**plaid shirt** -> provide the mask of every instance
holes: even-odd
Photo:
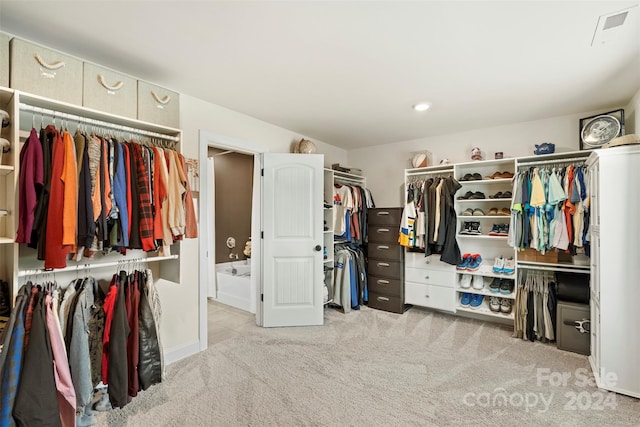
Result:
[[[24,307],[29,298],[28,289],[25,284],[21,289],[16,299],[16,304],[14,308],[13,313],[16,317],[15,325],[12,334],[10,344],[3,351],[7,351],[4,367],[2,382],[0,386],[0,426],[15,425],[12,415],[19,382],[22,365],[23,348],[25,335],[24,320],[25,322],[25,312]]]
[[[137,184],[139,204],[139,230],[143,251],[152,251],[156,249],[155,241],[153,237],[153,213],[151,197],[149,189],[149,178],[146,166],[143,159],[142,154],[143,148],[138,144],[132,144],[137,174]]]

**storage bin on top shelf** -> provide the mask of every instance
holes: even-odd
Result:
[[[16,38],[13,38],[10,43],[11,60],[10,79],[10,84],[12,88],[77,105],[82,105],[83,89],[83,61],[57,51]]]

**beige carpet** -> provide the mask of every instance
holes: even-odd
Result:
[[[583,384],[581,373],[591,372],[586,357],[558,350],[554,346],[511,338],[509,330],[494,324],[460,318],[414,308],[400,315],[365,308],[347,315],[327,308],[324,327],[263,329],[254,325],[248,316],[216,311],[211,322],[226,325],[217,334],[213,344],[204,352],[169,366],[166,381],[140,394],[126,408],[99,414],[99,426],[223,426],[246,425],[295,426],[302,425],[327,426],[466,425],[483,426],[506,425],[592,426],[611,425],[639,425],[640,401]],[[554,378],[563,374],[572,375],[564,384],[550,387],[547,374]]]

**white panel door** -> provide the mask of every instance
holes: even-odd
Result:
[[[323,155],[272,153],[264,153],[263,158],[262,202],[263,260],[262,288],[263,327],[323,325],[323,254],[322,250],[323,238]]]

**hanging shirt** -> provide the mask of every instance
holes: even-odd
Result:
[[[32,234],[36,208],[38,201],[38,196],[44,183],[43,168],[43,160],[42,145],[38,137],[36,130],[32,129],[29,137],[22,148],[20,154],[20,167],[18,201],[19,210],[18,225],[16,243],[29,243]]]

